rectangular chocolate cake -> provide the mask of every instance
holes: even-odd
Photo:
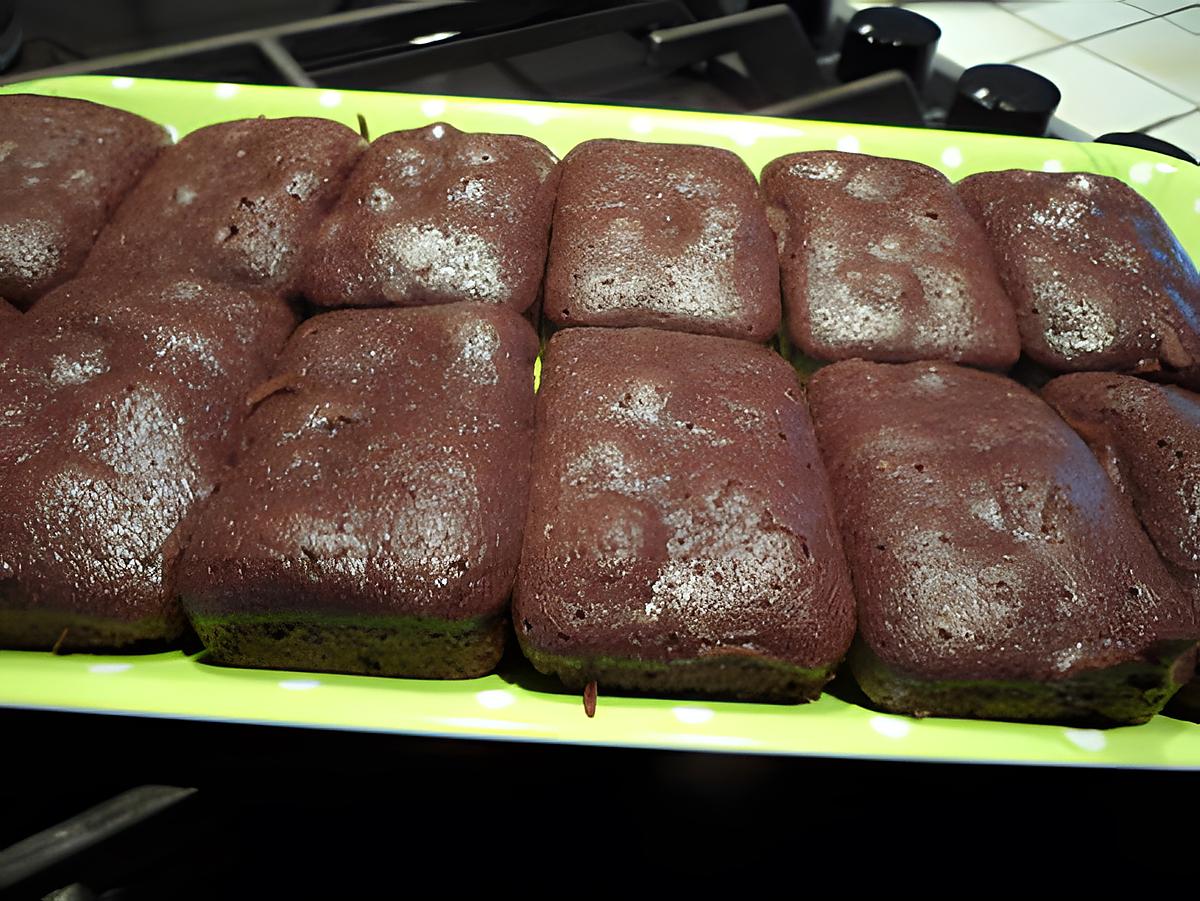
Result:
[[[280,356],[271,379],[251,396],[255,405],[235,467],[200,516],[181,564],[178,592],[212,661],[237,665],[432,678],[481,676],[495,666],[504,648],[509,599],[521,548],[533,423],[533,367],[537,338],[527,321],[503,306],[455,304],[407,309],[337,311],[315,317],[300,326]]]
[[[290,309],[278,299],[260,299],[209,282],[169,279],[133,285],[77,278],[41,299],[0,342],[0,530],[0,646],[36,649],[110,647],[177,638],[185,622],[174,591],[174,569],[187,517],[211,491],[235,446],[236,430],[243,417],[245,393],[265,377],[270,361],[295,323]]]
[[[410,306],[467,301],[502,304],[522,313],[539,297],[547,250],[557,176],[555,156],[538,141],[515,135],[467,134],[440,123],[378,137],[360,159],[340,200],[323,223],[309,256],[303,291],[308,299],[325,306]]]
[[[803,353],[820,362],[856,358],[893,362],[941,359],[1004,370],[1018,359],[1019,340],[1012,306],[1002,288],[984,236],[942,174],[924,164],[852,153],[818,151],[792,154],[773,161],[763,170],[762,181],[770,206],[771,224],[778,234],[788,337]]]
[[[299,292],[304,251],[332,206],[365,145],[358,134],[335,121],[313,118],[259,118],[226,122],[199,129],[162,154],[130,194],[100,236],[84,270],[88,273],[112,272],[115,279],[162,273],[212,280],[243,289],[292,296]]]
[[[779,355],[749,342],[649,329],[575,328],[555,333],[544,356],[529,512],[513,616],[522,649],[537,668],[576,688],[596,680],[601,691],[613,689],[785,701],[813,699],[832,675],[854,636],[854,605],[824,472],[796,375]]]
[[[21,308],[28,308],[38,298],[74,275],[81,268],[98,234],[122,198],[170,140],[164,128],[130,113],[81,100],[20,94],[0,95],[0,295]]]
[[[1051,371],[1108,370],[1150,373],[1200,389],[1200,274],[1157,211],[1135,191],[1115,178],[1083,173],[1053,173],[1010,170],[972,175],[958,184],[957,191],[988,234],[1005,288],[1015,304],[1024,354]]]
[[[562,161],[545,283],[544,312],[555,325],[646,326],[764,342],[774,336],[780,321],[778,262],[760,188],[744,162],[730,151],[700,146],[656,144],[614,140],[596,140],[580,143]]]
[[[1133,377],[1106,373],[1077,373],[1058,377],[1043,388],[1043,396],[1089,445],[1119,490],[1130,498],[1143,525],[1173,575],[1200,614],[1200,395],[1172,385],[1157,384]],[[1187,700],[1193,712],[1200,712],[1200,686],[1194,680],[1175,701]]]
[[[1121,497],[1082,440],[1034,393],[1000,376],[943,363],[880,364],[848,360],[819,370],[808,386],[818,438],[829,471],[858,602],[859,637],[849,659],[856,679],[872,701],[885,709],[908,714],[1064,721],[1141,722],[1151,717],[1191,675],[1198,629],[1191,604],[1166,572],[1127,501]]]

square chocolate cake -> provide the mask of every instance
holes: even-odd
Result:
[[[212,661],[247,666],[431,678],[466,678],[492,670],[504,648],[510,595],[517,568],[525,513],[533,423],[533,367],[538,341],[529,323],[503,305],[457,304],[406,309],[342,310],[311,318],[298,329],[280,355],[272,377],[251,397],[254,405],[235,466],[198,519],[181,566],[179,590],[187,612]]]
[[[967,212],[948,180],[935,169],[913,162],[831,151],[790,154],[766,166],[761,177],[779,242],[787,332],[792,344],[819,362],[856,358],[892,362],[941,359],[1004,370],[1018,360],[1019,340],[1012,305],[1004,293],[983,232]]]
[[[225,283],[238,288],[289,297],[299,293],[304,251],[338,197],[365,144],[358,134],[334,121],[315,118],[258,118],[226,122],[199,129],[162,154],[131,193],[100,236],[84,270],[89,273],[112,272],[115,279],[162,273]]]
[[[854,634],[854,603],[823,469],[796,374],[778,354],[750,342],[648,329],[571,328],[554,334],[544,358],[529,512],[513,616],[521,648],[538,669],[577,689],[595,680],[601,689],[795,702],[815,697],[833,674]]]
[[[988,234],[1005,288],[1015,304],[1024,353],[1050,371],[1109,370],[1148,373],[1200,389],[1200,274],[1157,211],[1134,190],[1115,178],[1083,173],[1053,173],[1010,170],[972,175],[957,185],[959,194]]]
[[[98,234],[124,196],[170,140],[164,128],[130,113],[81,100],[20,94],[0,95],[0,295],[21,308],[28,308],[38,298],[73,276],[81,268]]]
[[[778,261],[759,186],[744,162],[730,151],[700,146],[655,144],[615,140],[594,140],[580,143],[562,161],[546,276],[544,314],[556,325],[645,326],[765,342],[775,334],[780,320]]]
[[[516,135],[468,134],[442,123],[378,137],[360,159],[339,202],[324,221],[309,256],[303,293],[313,302],[325,306],[411,306],[469,301],[503,305],[522,313],[538,299],[545,264],[556,181],[556,158],[539,142]]]
[[[177,638],[185,624],[174,586],[176,560],[186,533],[185,519],[211,492],[235,448],[246,392],[265,377],[271,360],[294,325],[293,313],[281,300],[255,298],[233,289],[197,280],[168,278],[134,285],[84,279],[74,280],[41,299],[0,342],[0,534],[0,646],[36,649],[111,647]]]

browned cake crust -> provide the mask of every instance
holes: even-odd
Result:
[[[78,278],[43,298],[0,345],[0,505],[0,646],[40,649],[124,646],[138,641],[176,638],[185,622],[174,594],[174,568],[186,515],[210,493],[232,450],[246,391],[264,377],[270,361],[295,322],[291,312],[280,300],[263,300],[206,282],[168,279],[133,286]]]
[[[699,146],[654,144],[614,140],[596,140],[580,143],[562,161],[545,284],[544,311],[558,325],[646,326],[764,342],[776,332],[781,318],[776,250],[759,188],[746,164],[729,151]]]
[[[601,688],[792,701],[815,697],[843,657],[854,632],[853,600],[821,462],[796,377],[782,357],[752,343],[648,329],[570,329],[554,335],[544,358],[526,539],[514,602],[514,623],[523,650],[537,667],[576,688],[596,679]]]
[[[101,229],[128,190],[170,140],[163,128],[136,115],[82,100],[15,94],[0,96],[0,294],[22,309],[75,274],[83,263]]]
[[[1015,304],[1024,353],[1052,371],[1105,370],[1152,372],[1195,388],[1200,387],[1200,275],[1157,211],[1135,191],[1115,178],[1083,173],[1051,173],[1013,170],[972,175],[958,184],[958,192],[988,234],[1005,288]]]
[[[1005,370],[1018,359],[1020,345],[1012,307],[1001,286],[983,232],[966,211],[947,179],[934,169],[914,162],[831,151],[791,154],[771,162],[761,177],[778,239],[789,338],[804,354],[821,361],[861,358],[889,362],[941,359]]]
[[[301,325],[280,356],[270,381],[257,391],[237,464],[199,518],[181,567],[179,589],[188,615],[213,660],[240,665],[435,678],[472,677],[491,670],[501,655],[510,594],[520,552],[533,421],[532,369],[538,343],[530,324],[505,307],[456,304],[403,310],[345,310],[318,316]]]
[[[440,122],[427,127],[388,134],[375,140],[357,165],[338,204],[324,222],[309,257],[303,293],[315,303],[327,306],[411,306],[468,301],[505,305],[519,312],[532,306],[539,293],[545,263],[557,173],[555,156],[539,142],[516,135],[466,134]]]
[[[224,122],[192,132],[163,154],[127,198],[98,239],[84,270],[90,273],[111,272],[114,279],[164,273],[225,283],[244,290],[266,291],[285,297],[299,293],[303,250],[334,203],[366,143],[357,134],[338,122],[313,118],[255,119]]]
[[[1168,574],[1126,500],[1117,492],[1083,441],[1037,396],[1003,377],[942,363],[890,365],[848,360],[819,370],[809,388],[817,435],[829,470],[858,602],[859,636],[850,664],[865,693],[879,706],[906,713],[1017,719],[1140,722],[1152,716],[1190,675],[1198,632],[1192,608]]]

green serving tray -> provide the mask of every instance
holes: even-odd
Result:
[[[203,656],[172,652],[135,657],[0,651],[0,706],[128,714],[445,736],[696,750],[921,760],[1200,769],[1200,726],[1161,715],[1146,725],[1103,730],[883,715],[827,693],[814,703],[798,706],[697,702],[601,696],[595,719],[586,718],[581,701],[517,661],[482,679],[449,682],[231,669],[203,663]],[[709,145],[732,149],[757,172],[774,157],[794,151],[833,148],[916,160],[934,166],[955,179],[983,170],[1015,167],[1090,172],[1118,177],[1142,193],[1159,209],[1194,258],[1200,258],[1200,168],[1132,148],[1037,139],[632,108],[86,76],[8,85],[0,93],[31,92],[87,99],[136,112],[166,125],[177,136],[211,123],[248,116],[324,116],[355,127],[361,114],[374,136],[440,119],[468,131],[521,133],[539,139],[561,156],[583,139],[610,137]]]

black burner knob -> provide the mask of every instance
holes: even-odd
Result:
[[[905,9],[892,7],[875,7],[857,11],[847,26],[836,74],[840,80],[847,82],[892,69],[904,71],[920,91],[928,79],[941,30],[934,22],[923,16]]]
[[[1062,96],[1053,82],[1034,72],[1014,65],[999,64],[974,66],[964,71],[958,82],[955,97],[947,117],[947,126],[954,129],[1029,136],[1043,136]]]
[[[1113,132],[1096,137],[1095,142],[1128,146],[1151,151],[1174,157],[1195,165],[1198,161],[1191,154],[1175,145],[1157,138],[1141,133]]]

